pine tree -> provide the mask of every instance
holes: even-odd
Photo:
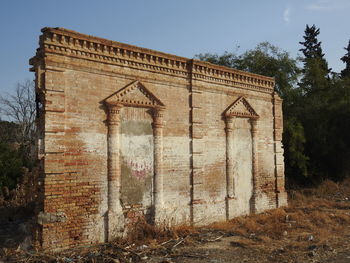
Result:
[[[311,93],[326,89],[329,85],[329,74],[332,70],[328,68],[328,63],[324,58],[324,54],[322,50],[321,43],[317,38],[320,32],[320,30],[314,25],[310,27],[306,24],[305,34],[303,37],[305,41],[299,43],[305,47],[298,50],[303,52],[304,57],[302,60],[304,64],[303,71],[302,69],[303,77],[299,84],[300,88],[306,93]]]
[[[329,111],[333,95],[332,82],[330,78],[330,73],[331,69],[329,69],[322,50],[321,43],[317,38],[321,31],[314,25],[310,27],[307,24],[305,31],[304,42],[298,42],[304,47],[300,49],[304,56],[302,60],[304,65],[302,71],[302,77],[298,85],[303,95],[300,106],[301,110],[298,117],[304,128],[306,141],[305,146],[306,155],[310,157],[309,164],[309,173],[313,180],[319,180],[328,176],[329,172],[328,165],[330,137],[328,132],[329,130]]]
[[[306,40],[303,42],[299,42],[299,44],[301,44],[305,46],[306,47],[301,49],[298,51],[302,51],[305,57],[306,58],[310,58],[323,57],[324,55],[322,52],[321,44],[322,43],[317,40],[317,36],[319,35],[320,31],[318,28],[317,30],[314,24],[311,28],[307,25],[306,24],[305,34],[306,35],[302,37]]]
[[[350,78],[350,39],[347,47],[348,48],[343,48],[347,51],[346,53],[341,59],[346,65],[344,70],[341,71],[341,76],[342,78],[346,78],[346,77]]]

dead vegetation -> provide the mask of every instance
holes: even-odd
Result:
[[[183,238],[198,231],[195,227],[189,225],[169,226],[170,225],[156,226],[152,225],[146,222],[144,219],[140,218],[132,227],[128,233],[126,239],[123,241],[129,244],[133,243],[137,245],[143,244],[152,245],[152,244],[156,245],[163,242],[166,242],[167,240]],[[122,240],[118,242],[123,242]]]
[[[35,202],[35,198],[37,197],[37,193],[39,192],[38,187],[38,182],[37,184],[39,174],[38,169],[39,168],[35,168],[31,171],[24,167],[22,167],[22,176],[18,178],[17,188],[10,190],[6,187],[3,187],[0,192],[0,208],[15,208],[19,207],[23,208],[27,206],[31,206],[31,204]],[[1,213],[0,219],[5,216]]]
[[[317,188],[294,191],[289,192],[289,207],[276,209],[259,214],[239,217],[227,222],[218,222],[204,228],[197,228],[185,225],[174,227],[165,226],[161,227],[153,226],[142,220],[138,221],[129,232],[127,238],[113,243],[67,251],[57,254],[47,254],[31,251],[21,251],[13,249],[1,249],[0,256],[7,262],[164,262],[296,262],[348,262],[341,259],[349,260],[350,238],[350,179],[340,183],[326,181]]]

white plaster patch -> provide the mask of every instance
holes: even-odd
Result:
[[[252,182],[252,140],[251,136],[250,125],[248,119],[238,118],[235,125],[236,127],[234,131],[233,156],[233,161],[235,184],[235,195],[237,199],[235,210],[237,210],[238,214],[250,214],[250,201],[252,194],[253,187]]]
[[[107,156],[107,134],[96,133],[94,132],[85,133],[81,132],[82,133],[77,134],[77,140],[80,140],[84,142],[84,147],[83,151],[85,152],[98,154],[100,155]]]
[[[256,205],[256,212],[260,213],[261,212],[270,208],[268,205],[269,204],[269,200],[268,196],[264,193],[263,194],[262,192],[258,194],[255,205]]]
[[[123,162],[127,165],[131,172],[131,175],[135,177],[140,179],[144,179],[148,174],[153,174],[153,154],[154,156],[153,149],[153,135],[143,135],[137,136],[133,135],[121,134],[121,146],[120,151],[123,158]]]

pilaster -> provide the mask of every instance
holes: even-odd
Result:
[[[257,126],[258,122],[257,119],[250,119],[251,124],[252,144],[252,184],[253,188],[251,202],[251,212],[253,213],[257,212],[256,204],[257,202],[258,194],[258,190],[257,179],[259,175],[258,158],[258,130]]]
[[[110,241],[121,235],[122,228],[124,227],[123,214],[122,207],[120,201],[121,173],[120,166],[119,145],[120,147],[120,111],[123,105],[115,103],[107,103],[108,117],[108,185],[108,241]]]
[[[226,168],[227,188],[227,198],[234,198],[235,196],[235,184],[234,180],[233,161],[233,147],[234,131],[234,127],[235,117],[233,116],[227,116],[226,119]]]
[[[154,220],[158,222],[161,218],[162,210],[164,205],[163,176],[163,129],[164,125],[163,121],[164,109],[160,108],[153,108],[153,123],[154,145],[154,185],[153,189],[154,207]]]

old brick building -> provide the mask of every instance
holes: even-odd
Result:
[[[273,90],[274,79],[198,61],[82,34],[61,28],[44,28],[36,55],[29,61],[36,76],[36,86],[38,105],[38,155],[41,165],[41,181],[42,189],[38,201],[38,226],[37,237],[44,249],[61,249],[83,244],[103,242],[121,235],[127,225],[141,215],[158,224],[176,224],[183,223],[204,224],[281,206],[287,203],[284,182],[283,150],[281,145],[282,127],[281,100]]]

